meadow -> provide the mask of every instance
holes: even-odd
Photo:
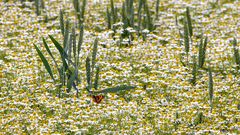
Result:
[[[0,134],[109,134],[224,134],[240,134],[240,12],[240,0],[235,0],[0,0]]]

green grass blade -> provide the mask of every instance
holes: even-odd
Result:
[[[94,84],[94,89],[97,90],[98,88],[99,76],[100,68],[98,66],[96,69],[96,72]]]
[[[129,11],[130,11],[129,15],[130,13],[130,27],[134,27],[134,9],[133,0],[128,1],[130,2]]]
[[[47,44],[45,39],[43,38],[42,38],[44,45],[47,51],[53,60],[55,65],[58,70],[60,76],[60,70],[58,65],[56,61],[49,48],[48,44]]]
[[[213,106],[213,82],[212,71],[210,67],[208,70],[208,76],[209,80],[208,83],[209,87],[208,85],[209,95],[209,100],[211,108],[211,112],[212,112]]]
[[[138,5],[138,36],[140,36],[141,27],[141,23],[142,21],[141,22],[142,18],[141,10],[142,8],[143,2],[142,1],[144,0],[139,0]]]
[[[200,41],[199,45],[198,49],[199,47],[198,54],[198,64],[199,68],[202,68],[203,64],[202,62],[203,56],[203,36]]]
[[[98,42],[98,38],[96,38],[94,42],[94,44],[92,56],[92,72],[95,66],[97,53]]]
[[[59,18],[60,22],[60,27],[62,35],[64,36],[64,21],[63,12],[64,11],[60,10],[60,20]]]
[[[157,0],[156,5],[156,20],[158,20],[159,10],[159,6],[160,0]]]
[[[188,26],[186,21],[185,20],[184,27],[184,39],[185,51],[188,56],[189,51],[189,47],[190,49],[189,44],[189,39]]]
[[[51,40],[54,44],[55,46],[58,50],[61,55],[68,55],[66,53],[60,44],[53,36],[49,35],[49,36]]]
[[[90,60],[88,56],[86,59],[86,72],[87,82],[89,90],[91,89],[91,69]]]
[[[205,37],[205,38],[202,51],[202,58],[201,65],[202,63],[201,67],[203,67],[205,60],[206,56],[206,52],[208,40],[208,37]]]
[[[34,46],[37,52],[41,59],[41,60],[43,63],[46,69],[53,80],[55,83],[55,80],[53,76],[53,74],[50,66],[48,62],[38,47],[34,44]]]
[[[46,40],[43,38],[42,38],[44,45],[47,51],[54,61],[55,61],[55,59],[52,54],[47,43],[46,44]]]
[[[240,59],[239,50],[237,48],[237,41],[235,37],[232,42],[233,46],[234,55],[235,61],[238,66],[240,66]]]
[[[50,34],[49,36],[51,40],[54,44],[55,46],[58,50],[61,56],[62,61],[64,66],[67,71],[68,67],[68,66],[66,62],[65,58],[67,58],[67,54],[66,53],[59,43],[58,42],[58,41],[54,39],[56,38],[53,38]]]
[[[76,63],[77,55],[76,42],[76,35],[75,28],[73,25],[72,30],[72,42],[73,52],[73,56],[75,64],[76,66],[77,61]]]
[[[153,31],[154,29],[151,17],[150,13],[147,2],[146,0],[144,3],[145,6],[144,7],[145,12],[147,16],[146,15],[147,19],[146,22],[147,20],[147,26],[149,31]]]
[[[116,18],[115,14],[116,16],[115,11],[114,4],[113,0],[110,0],[111,9],[111,13],[113,17],[113,24],[117,23],[116,22]]]
[[[36,15],[39,16],[40,14],[40,5],[39,0],[35,0],[35,4],[34,2],[36,9]]]
[[[80,32],[78,44],[78,49],[77,47],[78,51],[77,50],[78,54],[76,55],[78,55],[77,60],[79,60],[79,56],[80,54],[81,48],[83,41],[84,30],[84,26],[80,26]]]
[[[83,0],[81,12],[81,25],[84,21],[84,16],[86,4],[86,0]]]
[[[66,23],[64,34],[64,45],[63,43],[64,47],[63,47],[65,50],[65,52],[68,46],[69,38],[69,20],[67,20]]]
[[[122,12],[121,10],[122,14],[121,12],[122,17],[122,21],[124,24],[124,28],[127,28],[127,21],[128,23],[126,15],[126,9],[125,2],[123,2],[122,7]]]
[[[68,60],[69,64],[72,58],[72,34],[70,34],[70,36],[68,46],[68,53],[67,51],[68,56]]]
[[[79,0],[73,0],[74,10],[75,8],[77,18],[78,20],[79,26],[81,26],[81,12]]]
[[[193,66],[192,73],[192,77],[191,81],[192,85],[196,85],[197,69],[197,67],[196,56],[193,56]]]
[[[107,16],[108,29],[111,29],[111,15],[107,6],[107,12],[106,10]]]
[[[44,9],[45,9],[45,5],[44,0],[41,0],[40,4],[41,2],[41,8]]]
[[[69,79],[68,78],[67,87],[67,92],[70,92],[73,85],[73,83],[76,77],[76,71],[73,71]]]
[[[193,31],[191,18],[189,8],[188,6],[186,9],[186,14],[188,29],[190,37],[194,36],[193,35]]]

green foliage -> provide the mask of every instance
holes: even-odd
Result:
[[[66,23],[64,31],[64,45],[63,43],[64,46],[63,47],[66,52],[67,47],[66,49],[66,47],[69,45],[67,45],[69,41],[68,42],[69,38],[69,20],[67,20]]]
[[[40,6],[39,7],[40,3],[39,0],[35,0],[36,13],[37,16],[41,15],[40,14],[40,8],[39,10]]]
[[[208,79],[209,77],[208,84],[209,96],[209,100],[211,108],[211,112],[213,108],[213,82],[212,71],[210,67],[208,70]]]
[[[76,55],[77,57],[77,52],[76,39],[76,35],[75,28],[73,25],[72,30],[72,35],[71,33],[72,37],[72,40],[69,41],[72,41],[73,54],[74,62],[76,63],[77,62],[76,58],[77,59]],[[71,54],[71,53],[70,52],[70,54]]]
[[[189,43],[189,34],[187,22],[185,20],[184,25],[184,39],[185,51],[188,56],[190,48]]]
[[[78,42],[77,54],[76,58],[77,56],[77,64],[79,64],[79,62],[78,62],[81,49],[82,44],[83,42],[84,28],[83,26],[80,26],[80,34]]]
[[[240,64],[240,58],[239,51],[237,47],[237,41],[235,37],[232,42],[233,46],[234,57],[235,61],[239,68]]]
[[[73,5],[76,12],[77,18],[80,23],[81,20],[81,16],[80,5],[79,0],[73,0]]]
[[[70,91],[72,88],[74,81],[76,78],[77,73],[76,70],[78,69],[75,69],[75,71],[73,71],[68,80],[67,85],[67,92],[71,92]]]
[[[66,53],[60,44],[55,38],[50,35],[49,36],[50,38],[59,52],[61,57],[62,63],[64,67],[64,69],[68,70],[66,69],[68,69],[68,65],[65,59],[67,59],[67,54]]]
[[[113,0],[110,0],[111,11],[111,15],[113,19],[113,24],[116,23],[117,17],[115,11],[114,4]]]
[[[193,123],[195,126],[204,122],[203,121],[204,116],[202,112],[198,112],[196,118],[194,119],[194,123]]]
[[[197,67],[196,56],[193,56],[193,64],[192,73],[192,77],[191,81],[192,85],[196,85],[196,81],[197,71]]]
[[[100,68],[98,67],[95,68],[97,52],[98,41],[97,37],[94,42],[92,57],[92,64],[91,66],[91,61],[89,57],[86,58],[86,65],[85,63],[86,69],[87,86],[86,88],[87,90],[90,94],[110,93],[113,93],[125,90],[129,90],[135,88],[134,86],[129,86],[123,85],[111,88],[108,88],[100,91],[94,91],[90,90],[92,89],[93,75],[94,77],[93,73],[95,73],[94,88],[96,90],[98,89],[99,78],[99,74]],[[96,73],[95,71],[96,68]]]
[[[159,12],[159,6],[160,0],[157,0],[156,5],[156,20],[158,20]]]
[[[114,32],[113,36],[115,35],[116,31],[116,27],[113,27],[113,25],[119,21],[121,21],[123,24],[123,33],[121,33],[121,39],[128,38],[129,38],[129,44],[132,39],[133,41],[133,35],[126,29],[130,27],[138,31],[138,35],[139,37],[142,33],[141,30],[144,29],[148,29],[151,33],[154,29],[155,30],[152,14],[148,6],[148,4],[147,0],[139,0],[138,3],[138,8],[136,8],[137,12],[137,20],[135,19],[135,15],[134,0],[126,0],[122,2],[121,10],[121,17],[120,19],[118,15],[117,17],[117,11],[118,11],[113,0],[110,0],[110,7],[111,11],[110,12],[107,6],[106,15],[108,16],[106,16],[108,27],[108,29],[112,29]],[[156,4],[156,17],[159,11],[159,0],[158,0]],[[135,25],[136,21],[138,25],[136,27]]]
[[[147,0],[145,0],[144,6],[144,10],[146,14],[147,19],[147,23],[145,24],[147,24],[147,28],[149,31],[153,31],[155,28],[154,27],[154,23],[153,25],[152,19],[150,13],[149,6],[148,8]]]
[[[60,23],[60,27],[62,35],[64,36],[64,30],[65,32],[64,27],[64,21],[63,12],[64,11],[60,10],[60,20],[59,18]]]
[[[69,42],[68,43],[68,47],[66,48],[68,56],[68,63],[70,63],[72,56],[72,47],[73,49],[72,44],[72,34],[70,34]]]
[[[186,9],[186,16],[188,28],[189,34],[191,38],[193,35],[193,31],[191,18],[189,8],[188,6]]]
[[[45,66],[46,70],[47,70],[54,81],[54,83],[56,83],[60,82],[62,84],[58,85],[60,87],[57,89],[60,90],[62,86],[66,86],[66,91],[69,92],[72,88],[76,89],[77,93],[79,91],[76,86],[76,82],[77,84],[80,82],[78,78],[79,57],[81,44],[82,44],[83,32],[83,27],[81,27],[81,29],[79,39],[79,44],[77,49],[76,42],[76,37],[75,30],[74,26],[72,29],[72,33],[70,33],[70,24],[68,19],[66,22],[65,28],[64,25],[63,14],[61,10],[60,12],[60,25],[62,34],[64,34],[63,41],[63,47],[53,36],[49,35],[49,37],[57,50],[58,50],[59,53],[61,58],[61,62],[60,67],[58,65],[52,53],[51,52],[49,47],[45,39],[43,37],[43,43],[48,53],[51,57],[52,58],[57,69],[59,74],[59,78],[58,82],[53,78],[53,74],[49,65],[45,57],[42,53],[37,47],[38,46],[34,45],[37,51]],[[73,55],[74,61],[72,61],[72,53]],[[59,98],[61,92],[59,91]]]
[[[111,29],[112,28],[111,23],[111,15],[107,6],[107,12],[106,10],[107,15],[107,19],[108,29]]]
[[[38,17],[41,13],[41,10],[45,8],[44,3],[44,1],[42,0],[34,0],[34,4],[36,9],[36,14]]]
[[[81,12],[81,16],[82,20],[81,21],[81,25],[84,21],[84,15],[87,1],[85,0],[83,0],[82,5]]]
[[[54,79],[52,71],[50,66],[48,62],[43,54],[35,44],[34,45],[34,46],[36,50],[44,65],[49,74],[54,81],[55,83],[55,79]]]
[[[85,0],[82,1],[81,6],[79,0],[73,0],[73,5],[75,10],[79,25],[79,29],[80,28],[84,21],[85,8],[86,8],[87,1]]]
[[[60,90],[62,86],[66,86],[67,90],[65,91],[70,92],[72,88],[76,89],[78,95],[78,89],[76,86],[80,81],[78,75],[78,71],[80,60],[79,62],[79,57],[83,40],[83,26],[82,24],[84,19],[83,17],[86,4],[86,0],[83,1],[81,11],[80,8],[79,2],[78,0],[74,0],[73,3],[74,3],[74,7],[77,12],[77,13],[81,13],[76,15],[80,18],[79,21],[81,23],[80,27],[80,31],[78,45],[76,45],[76,33],[74,25],[70,31],[70,22],[71,21],[67,20],[64,27],[63,11],[61,9],[60,12],[60,26],[61,32],[63,36],[63,45],[60,44],[53,36],[49,35],[49,37],[57,50],[58,50],[59,53],[61,58],[61,67],[58,67],[58,65],[45,39],[43,37],[43,43],[48,53],[51,57],[53,60],[55,65],[58,70],[59,76],[59,80],[58,80],[61,84],[59,89]],[[131,86],[128,86],[124,85],[111,88],[109,88],[99,91],[95,92],[91,91],[92,87],[93,73],[95,73],[94,88],[96,90],[98,89],[100,68],[99,67],[95,67],[96,63],[97,55],[98,43],[98,39],[96,38],[94,42],[93,51],[91,61],[89,57],[86,58],[86,64],[87,88],[88,92],[93,93],[102,93],[117,92],[119,91],[132,89],[135,87]],[[53,73],[49,64],[46,58],[36,45],[34,45],[34,46],[44,65],[49,74],[54,81],[54,83],[57,83],[54,77],[53,78]],[[113,10],[110,12],[115,14],[117,10],[114,8],[113,1],[110,2],[112,2],[111,6]],[[132,0],[128,2],[132,3],[130,10],[127,12],[132,12],[133,10],[133,2]],[[132,19],[133,22],[133,18],[130,17],[130,21]],[[59,98],[61,93],[59,90],[59,96]],[[74,59],[72,62],[72,58]],[[96,73],[95,71],[96,68]]]
[[[96,38],[94,42],[94,44],[92,56],[92,71],[93,71],[95,66],[97,53],[98,42],[98,38]]]
[[[199,45],[199,47],[198,60],[198,64],[199,68],[202,68],[204,64],[205,60],[206,48],[207,44],[208,40],[207,42],[208,38],[206,36],[203,44],[203,39],[202,37]]]
[[[91,79],[91,70],[90,59],[88,56],[86,59],[86,70],[87,84],[88,84],[87,89],[89,92],[91,89],[91,84],[92,86]]]
[[[94,84],[94,89],[97,90],[98,88],[99,75],[100,69],[99,67],[96,67],[96,72]]]

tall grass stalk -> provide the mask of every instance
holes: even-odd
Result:
[[[73,0],[73,4],[76,14],[78,21],[79,29],[81,25],[83,25],[84,20],[84,16],[87,2],[86,0],[83,0],[81,4],[80,4],[79,0]]]
[[[210,111],[212,112],[213,106],[213,82],[212,71],[210,67],[208,69],[208,76],[209,80],[208,83],[209,97],[209,101],[211,109]]]
[[[66,52],[66,50],[68,45],[67,45],[69,41],[69,26],[70,28],[69,24],[69,20],[67,20],[66,23],[64,31],[64,42],[63,47]]]
[[[159,16],[159,6],[160,0],[157,0],[156,5],[156,20],[158,20]]]
[[[192,77],[191,81],[192,85],[196,85],[196,81],[197,71],[197,67],[196,56],[193,56],[193,64],[192,73]]]
[[[111,26],[111,15],[107,6],[107,12],[106,10],[107,14],[107,19],[108,29],[109,29],[113,28]]]
[[[193,31],[192,22],[190,14],[189,7],[187,7],[186,10],[186,16],[188,28],[190,38],[191,37],[193,36]]]
[[[203,41],[203,37],[202,37],[199,44],[198,60],[198,67],[201,68],[203,67],[205,61],[206,49],[208,41],[208,39],[206,36],[204,42]]]
[[[113,0],[110,0],[111,12],[113,21],[113,25],[114,23],[115,25],[117,18],[115,11],[114,2]]]
[[[71,32],[72,38],[72,42],[73,54],[73,58],[76,66],[77,64],[77,52],[76,39],[76,35],[75,26],[73,26],[72,29],[72,34]]]
[[[237,41],[235,37],[232,42],[233,46],[233,49],[235,62],[237,66],[237,70],[239,70],[240,68],[240,58],[239,51],[237,47]]]
[[[59,14],[60,14],[59,22],[60,20],[60,27],[62,35],[64,36],[64,30],[65,32],[64,27],[64,22],[63,11],[61,9]]]
[[[35,0],[36,15],[39,16],[40,14],[40,1],[39,0]]]
[[[188,57],[190,48],[189,43],[189,34],[187,22],[186,20],[184,23],[184,38],[185,52],[187,56],[187,66],[189,62],[188,59],[189,55]]]
[[[143,1],[142,3],[143,0],[139,0],[138,5],[138,13],[137,11],[138,15],[137,13],[138,17],[138,27],[137,25],[138,29],[137,28],[138,32],[138,36],[140,36],[141,26],[141,24],[142,20],[141,22],[142,18],[142,14],[141,10],[143,5]]]

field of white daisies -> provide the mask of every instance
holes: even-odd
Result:
[[[240,134],[240,6],[240,0],[91,0],[1,0],[0,5],[0,134],[148,134]]]

